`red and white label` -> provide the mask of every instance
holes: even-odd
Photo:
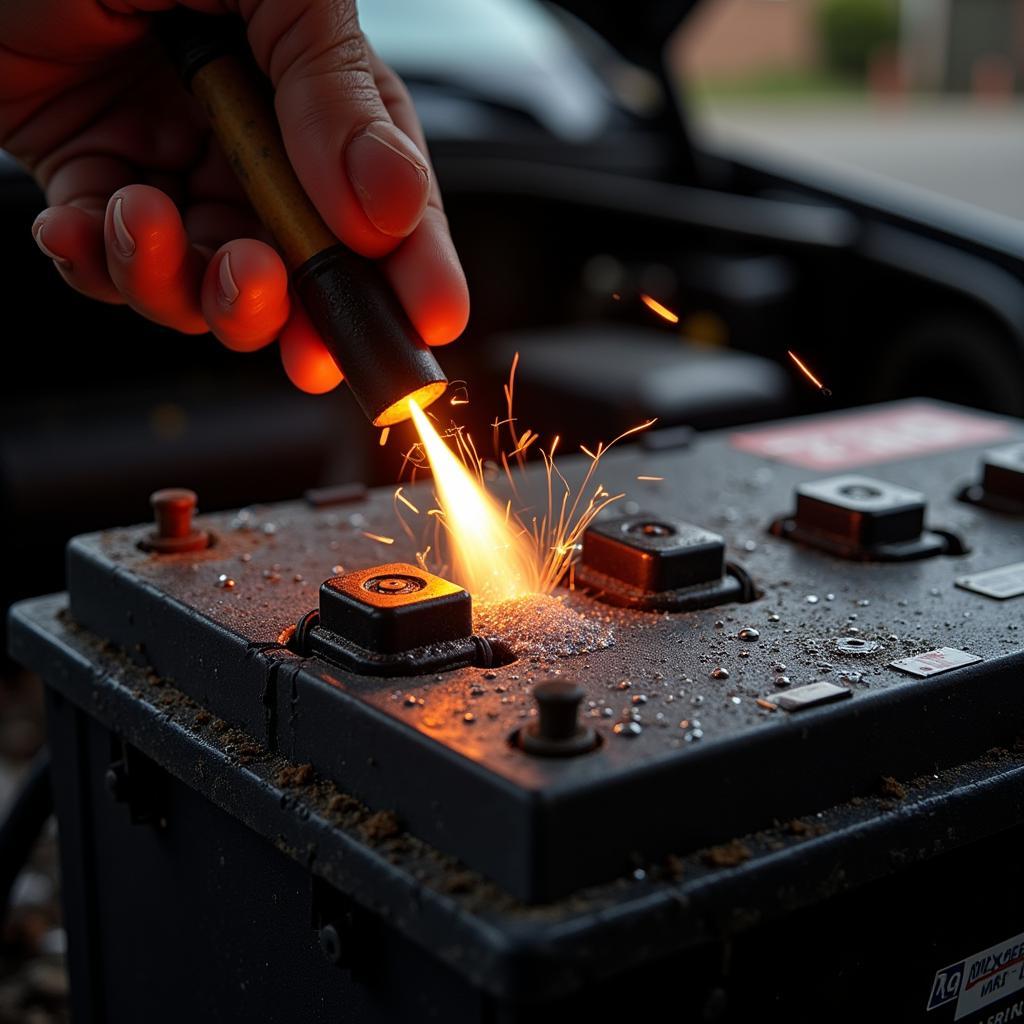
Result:
[[[732,445],[742,451],[813,470],[840,470],[956,449],[1003,439],[1012,433],[1009,423],[922,402],[915,402],[876,411],[870,410],[772,428],[737,432],[732,435]]]
[[[915,656],[892,662],[890,667],[920,678],[924,678],[982,661],[979,656],[948,647],[944,647]]]

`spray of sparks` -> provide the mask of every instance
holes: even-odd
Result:
[[[828,398],[832,392],[819,380],[799,357],[791,350],[787,350],[787,354],[802,373],[819,391],[823,395]]]
[[[448,549],[455,578],[476,596],[499,601],[528,594],[550,594],[572,570],[586,529],[602,511],[625,494],[611,494],[598,479],[601,457],[616,443],[651,426],[653,419],[627,430],[610,442],[580,449],[590,459],[579,485],[571,485],[556,463],[557,435],[545,449],[535,431],[519,429],[513,412],[515,377],[519,357],[516,353],[505,389],[506,417],[491,424],[496,461],[481,458],[473,439],[464,428],[456,424],[439,433],[428,414],[414,405],[410,409],[421,439],[406,455],[405,468],[433,470],[436,506],[421,514],[432,520],[433,542],[417,552],[417,561],[425,570],[446,571],[438,552]],[[527,455],[539,454],[544,467],[547,494],[538,509],[524,503],[518,485],[526,479]],[[402,509],[421,515],[420,509],[398,487],[393,498],[399,521],[412,543],[421,542],[402,514]],[[492,484],[503,479],[511,496],[502,502],[492,490]]]

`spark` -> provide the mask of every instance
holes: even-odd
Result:
[[[679,316],[674,312],[652,297],[646,294],[641,294],[640,297],[642,302],[655,313],[662,318],[672,324],[678,324],[679,320]]]
[[[395,500],[399,501],[410,509],[415,514],[419,514],[419,509],[407,498],[402,494],[402,487],[399,486],[394,493]]]
[[[429,465],[433,475],[435,507],[427,508],[423,516],[432,520],[433,544],[416,553],[417,562],[426,569],[428,552],[434,551],[434,571],[443,574],[451,568],[453,578],[473,594],[498,600],[530,593],[550,593],[567,577],[574,583],[574,567],[582,547],[582,537],[589,525],[606,507],[624,497],[624,493],[611,493],[595,478],[600,459],[612,446],[655,423],[653,418],[625,431],[610,442],[581,448],[590,460],[577,483],[571,484],[554,460],[561,437],[555,436],[546,450],[535,431],[519,428],[513,409],[518,352],[503,390],[508,413],[491,424],[494,458],[484,460],[468,432],[460,425],[436,426],[422,410],[413,407],[413,420],[421,439],[407,454],[403,467],[410,466],[411,477]],[[546,496],[536,508],[527,506],[517,486],[517,476],[525,479],[527,455],[539,457],[543,465]],[[403,496],[396,490],[395,509],[406,533],[410,532],[397,507]],[[498,480],[510,494],[498,495],[491,490]],[[451,565],[443,559],[442,548],[450,553]]]
[[[376,534],[367,531],[363,531],[363,535],[369,539],[384,544],[390,545],[394,543],[394,538]]]
[[[459,406],[469,404],[468,389],[464,381],[453,381],[451,385],[451,396],[449,400],[450,406]]]
[[[384,447],[387,443],[390,432],[390,426],[385,426],[382,430],[380,434],[379,441],[379,446]]]
[[[830,390],[819,380],[799,357],[791,350],[787,350],[787,354],[804,375],[821,393],[827,397],[831,394]]]
[[[639,475],[635,478],[639,481],[664,481],[664,476],[649,475]]]
[[[508,453],[510,457],[519,455],[525,452],[539,439],[539,435],[528,430],[522,437],[518,446],[512,452]]]

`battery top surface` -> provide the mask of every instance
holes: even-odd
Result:
[[[816,425],[815,438],[835,419],[890,417],[909,407],[961,418],[977,426],[943,448],[812,469],[792,458],[751,451],[753,430],[707,435],[678,450],[615,449],[600,463],[605,488],[628,493],[617,513],[647,512],[698,526],[725,539],[727,558],[743,565],[762,594],[756,601],[675,615],[613,608],[586,594],[564,590],[557,597],[594,626],[589,650],[563,657],[558,643],[526,645],[513,663],[390,679],[362,676],[288,652],[289,629],[318,603],[321,583],[338,575],[414,558],[419,545],[399,532],[390,488],[332,508],[293,502],[197,518],[216,541],[205,551],[159,556],[138,547],[148,527],[118,529],[77,538],[68,550],[72,615],[94,633],[127,647],[142,644],[153,668],[227,720],[378,806],[395,809],[412,830],[527,899],[544,899],[629,869],[632,856],[692,848],[854,796],[880,778],[957,762],[1011,736],[1024,725],[1024,706],[1013,700],[1024,644],[1006,603],[957,586],[958,578],[1024,560],[1022,522],[957,501],[958,488],[981,478],[983,451],[1024,436],[1018,422],[918,401],[764,427],[769,442],[784,430]],[[813,498],[816,482],[843,471],[889,482],[906,494],[923,496],[925,525],[960,535],[970,553],[894,564],[849,561],[768,533],[772,520],[796,508],[798,488]],[[583,688],[582,721],[600,734],[599,747],[576,758],[531,757],[509,739],[535,712],[531,687],[549,679],[567,680]],[[893,665],[946,647],[972,656],[923,680]],[[821,684],[844,691],[841,701],[778,700],[779,694]],[[541,471],[520,487],[524,500],[546,500]],[[559,465],[572,483],[588,463],[570,458]],[[429,501],[429,483],[405,489],[412,502]]]

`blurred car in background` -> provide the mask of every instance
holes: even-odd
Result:
[[[465,339],[441,354],[449,378],[467,381],[470,403],[457,413],[477,432],[504,411],[501,387],[515,352],[521,352],[516,408],[523,424],[572,444],[605,438],[649,415],[664,425],[720,426],[821,408],[822,396],[794,373],[784,353],[795,349],[830,387],[836,407],[912,394],[933,395],[1004,412],[1024,414],[1024,240],[1018,221],[900,183],[852,169],[856,161],[818,151],[815,138],[848,139],[839,111],[883,154],[891,151],[877,125],[902,140],[918,112],[904,46],[912,45],[927,90],[967,86],[979,95],[959,123],[965,132],[978,108],[1016,119],[1014,55],[992,56],[979,29],[975,65],[961,41],[973,20],[962,4],[882,0],[641,0],[627,5],[568,0],[557,6],[526,0],[363,0],[359,7],[367,36],[409,84],[427,133],[453,231],[470,281],[474,312]],[[75,532],[147,518],[147,494],[160,485],[193,486],[206,510],[290,497],[323,482],[394,480],[411,437],[397,429],[384,450],[345,394],[305,397],[286,384],[274,348],[243,357],[228,352],[210,337],[180,337],[119,308],[92,303],[69,291],[36,250],[28,230],[43,201],[32,182],[8,160],[0,178],[0,226],[7,274],[0,481],[4,526],[19,548],[2,579],[4,601],[61,586],[63,541]],[[934,133],[983,182],[990,162],[983,142],[969,135],[968,160],[941,123]],[[672,312],[667,320],[642,302],[646,294]]]

